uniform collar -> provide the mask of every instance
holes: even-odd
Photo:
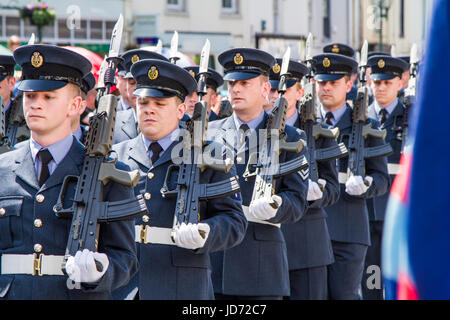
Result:
[[[388,111],[388,116],[393,112],[398,103],[398,99],[395,99],[394,102],[383,108]],[[377,117],[380,117],[380,112],[383,107],[375,100],[374,105],[375,111],[377,115]]]
[[[82,139],[82,133],[83,135],[82,130],[80,125],[75,132],[73,134],[80,142]]]
[[[259,116],[248,122],[244,122],[239,119],[236,114],[237,113],[233,113],[233,119],[237,129],[239,129],[241,125],[245,123],[246,124],[248,125],[251,131],[254,131],[264,119],[265,112],[262,110]]]
[[[297,120],[299,115],[298,112],[295,112],[291,117],[286,120],[286,124],[291,126],[295,126],[295,124]]]
[[[342,117],[346,111],[347,110],[346,106],[347,106],[345,103],[344,105],[337,109],[333,111],[332,112],[334,118],[331,120],[334,126],[335,125],[337,124]],[[329,111],[324,108],[322,104],[320,110],[322,118],[322,119],[326,119],[326,115]]]
[[[8,111],[11,105],[12,100],[11,97],[8,103],[5,107],[5,113]]]
[[[133,107],[131,106],[125,102],[125,100],[121,97],[120,96],[121,103],[123,107],[123,110],[127,110],[131,108]]]
[[[180,133],[180,130],[178,126],[176,129],[166,136],[156,141],[147,139],[143,134],[142,137],[146,150],[150,150],[149,149],[150,144],[154,142],[158,142],[162,148],[161,155],[168,149],[173,142],[178,141]]]
[[[69,134],[68,136],[49,146],[43,147],[32,138],[30,138],[30,146],[32,158],[35,163],[36,157],[38,152],[42,149],[48,149],[57,165],[63,160],[71,148],[73,141],[73,135]]]

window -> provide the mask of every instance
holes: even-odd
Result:
[[[171,11],[184,11],[185,7],[185,3],[184,5],[185,0],[167,0],[167,9]]]
[[[14,35],[20,35],[20,18],[18,17],[8,17],[7,15],[6,20],[6,36],[8,37]]]
[[[323,0],[323,37],[329,39],[331,36],[331,31],[330,12],[330,0]]]
[[[63,39],[70,39],[71,35],[70,36],[70,31],[68,27],[65,19],[59,19],[58,22],[58,38]]]
[[[222,0],[222,12],[225,13],[235,14],[239,12],[238,11],[237,0]]]
[[[74,28],[74,37],[77,39],[87,39],[87,21],[85,20],[80,20],[79,28]]]
[[[90,21],[90,38],[93,39],[102,39],[103,37],[103,22],[101,21],[96,21],[92,20],[94,21]]]

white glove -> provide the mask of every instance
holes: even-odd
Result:
[[[210,230],[209,224],[203,223],[196,224],[188,223],[190,224],[182,223],[175,231],[174,236],[174,240],[176,245],[183,248],[190,249],[197,249],[203,247],[208,237]],[[201,230],[204,237],[200,234]]]
[[[367,191],[370,187],[373,181],[373,178],[369,176],[366,176],[364,182],[362,177],[360,176],[352,176],[347,180],[346,185],[346,190],[345,190],[349,195],[358,196],[359,196],[367,192]]]
[[[321,190],[321,186],[324,190],[326,184],[326,180],[320,179],[318,179],[318,183],[314,182],[310,179],[309,178],[308,187],[307,201],[314,201],[322,198],[323,196],[323,191]]]
[[[82,251],[78,251],[74,257],[70,256],[66,264],[66,271],[70,279],[75,282],[80,283],[94,283],[100,280],[107,270],[109,265],[109,260],[106,254],[102,253],[94,252],[85,249]],[[96,267],[95,261],[98,261],[102,266],[102,271],[98,271]]]
[[[249,207],[249,217],[254,219],[263,220],[267,220],[273,218],[276,214],[278,209],[282,204],[282,198],[277,195],[272,196],[273,203],[274,201],[278,208],[273,208],[271,204],[265,199],[261,198],[251,203]]]

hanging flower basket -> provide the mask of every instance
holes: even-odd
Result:
[[[55,11],[45,4],[40,2],[29,4],[20,9],[20,15],[22,19],[28,19],[31,25],[42,27],[53,24],[55,20],[56,16]]]

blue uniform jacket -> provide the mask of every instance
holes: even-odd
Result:
[[[328,161],[322,161],[317,163],[319,178],[324,179],[326,183],[322,198],[312,202],[308,201],[308,208],[302,219],[292,224],[282,224],[282,230],[286,243],[288,255],[289,270],[296,270],[324,266],[333,263],[334,259],[327,225],[325,208],[337,202],[339,198],[339,183],[335,159]],[[320,137],[315,142],[315,146],[316,150],[326,148],[337,145],[336,140]],[[296,128],[300,128],[300,115],[294,125]],[[327,124],[322,126],[328,128]]]
[[[404,106],[399,100],[399,102],[384,124],[379,129],[385,129],[387,133],[385,141],[390,144],[393,150],[393,154],[388,157],[388,165],[399,164],[401,156],[402,136],[401,137],[403,122]],[[390,193],[388,192],[383,195],[372,199],[369,199],[367,203],[368,205],[369,217],[370,221],[384,221],[387,204]],[[370,118],[377,119],[377,116],[374,105],[370,105],[368,114]],[[391,186],[396,176],[390,172],[390,180]]]
[[[116,112],[116,119],[114,131],[113,144],[116,144],[128,140],[135,138],[138,134],[137,123],[134,116],[133,112],[133,108],[129,108],[129,109]]]
[[[53,210],[54,205],[60,192],[63,180],[68,175],[81,175],[84,158],[84,148],[75,137],[72,146],[68,154],[41,188],[38,185],[37,179],[29,145],[23,147],[0,156],[0,174],[2,181],[0,188],[0,208],[6,209],[6,214],[0,217],[0,259],[3,254],[34,254],[34,244],[42,245],[42,254],[49,255],[64,255],[71,225],[72,218],[57,218]],[[112,222],[100,225],[98,251],[106,254],[110,261],[108,269],[97,286],[81,287],[81,289],[68,289],[67,282],[67,276],[57,276],[51,275],[37,276],[17,274],[13,275],[8,274],[0,275],[0,299],[18,299],[22,300],[39,299],[109,299],[110,291],[127,283],[131,277],[137,272],[138,264],[134,240],[134,228],[133,221]],[[119,201],[130,197],[134,194],[131,189],[114,183],[109,183],[105,186],[104,193],[105,199],[109,201]],[[75,189],[75,184],[68,187],[64,207],[71,207]],[[36,227],[34,223],[35,219],[39,219],[43,222],[41,227]],[[118,163],[117,168],[124,170],[129,169],[124,164]],[[40,202],[36,200],[37,195],[44,195],[44,201]]]
[[[286,245],[281,229],[272,225],[250,222],[244,239],[240,245],[224,251],[212,254],[214,289],[216,293],[245,296],[288,296],[290,292],[289,275]],[[274,223],[292,223],[300,219],[306,211],[307,179],[303,180],[297,172],[276,180],[275,187],[275,194],[279,195],[283,201],[282,205],[278,210],[276,216],[268,221]],[[208,126],[208,135],[211,140],[218,141],[233,149],[237,171],[242,192],[242,204],[249,207],[254,185],[254,179],[247,181],[242,177],[245,171],[249,153],[249,147],[248,143],[242,149],[246,151],[246,160],[239,164],[236,157],[242,150],[235,150],[234,139],[228,139],[227,132],[232,134],[237,132],[233,116],[225,119],[214,121]],[[301,138],[305,141],[305,134],[290,126],[286,126],[287,142],[297,141]],[[280,157],[280,164],[306,154],[306,147],[299,153],[293,153],[281,152]],[[266,113],[264,119],[252,134],[258,136],[258,131],[266,127],[268,116]],[[248,141],[253,141],[251,136]]]
[[[366,200],[374,197],[380,196],[386,193],[389,187],[389,178],[387,168],[387,157],[367,159],[365,162],[366,175],[373,177],[373,183],[366,193],[360,196],[351,196],[345,192],[345,184],[340,184],[340,197],[338,202],[330,207],[326,208],[328,215],[327,222],[331,239],[339,242],[354,243],[366,245],[370,245],[368,212],[366,204]],[[352,128],[352,109],[347,105],[345,113],[335,126],[340,129],[340,135],[337,141],[342,142],[348,147],[348,143]],[[365,140],[365,147],[372,147],[384,144],[384,140],[370,137]],[[347,174],[347,168],[348,158],[342,158],[338,160],[338,171]],[[378,128],[379,124],[376,120],[368,119],[373,128]]]
[[[175,246],[159,244],[137,244],[140,266],[140,270],[138,274],[129,285],[114,293],[115,299],[123,298],[132,290],[139,285],[139,293],[140,299],[162,299],[166,300],[177,299],[197,300],[202,299],[214,299],[214,295],[211,278],[211,265],[208,253],[229,248],[241,242],[245,233],[247,222],[242,210],[240,198],[235,196],[230,196],[201,202],[200,214],[202,223],[207,223],[211,230],[204,247],[195,250],[191,250]],[[162,155],[155,164],[151,164],[141,134],[135,138],[112,147],[119,154],[119,159],[127,164],[133,169],[139,169],[141,173],[141,178],[135,190],[136,195],[147,192],[151,193],[151,199],[146,202],[149,209],[149,220],[147,224],[141,219],[136,220],[137,225],[148,225],[154,227],[172,228],[177,197],[163,198],[161,192],[168,167],[173,164],[171,157],[171,152],[178,142],[174,142]],[[223,173],[208,169],[201,173],[201,183],[208,183],[220,181],[236,175],[234,166],[227,175]],[[152,179],[147,178],[149,171],[155,175]],[[172,182],[176,184],[175,176]]]

